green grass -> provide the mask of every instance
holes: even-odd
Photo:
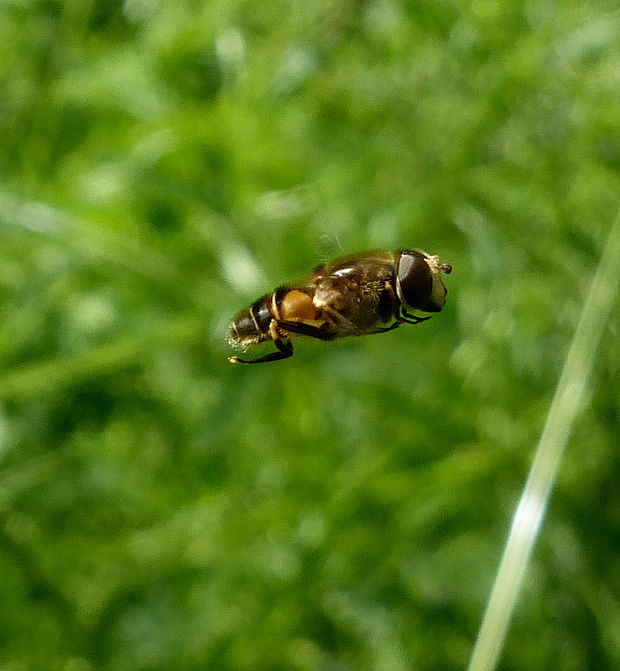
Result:
[[[0,574],[0,670],[218,669],[224,671],[451,671],[467,667],[513,514],[600,256],[619,207],[620,129],[620,13],[616,3],[295,2],[19,2],[0,2]],[[620,666],[619,395],[619,327],[617,307],[604,332],[498,667],[502,671],[611,669]],[[297,279],[325,258],[366,249],[420,247],[453,264],[447,307],[427,323],[380,336],[331,343],[300,341],[291,360],[253,368],[227,364],[226,323],[241,308],[279,284]]]

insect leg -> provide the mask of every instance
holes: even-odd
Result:
[[[398,323],[405,323],[416,324],[430,319],[430,316],[424,317],[419,317],[408,312],[403,308],[401,308],[401,316],[396,318]]]
[[[365,335],[383,333],[391,331],[399,327],[404,321],[400,320],[395,322],[388,327],[381,327],[369,331],[365,331],[359,334],[361,335]]]
[[[277,321],[272,319],[269,329],[271,337],[278,350],[277,351],[252,360],[243,359],[238,357],[228,357],[229,362],[234,363],[253,364],[280,360],[293,356],[293,347],[291,341],[287,338],[283,338],[278,329]]]
[[[288,321],[279,321],[278,323],[279,327],[289,332],[297,334],[311,337],[326,341],[332,341],[336,336],[336,334],[325,331],[318,327],[304,322]]]
[[[397,301],[396,295],[392,286],[390,283],[385,283],[385,292],[390,296],[392,302],[400,303],[400,307],[395,309],[395,317],[397,325],[402,323],[417,324],[430,318],[431,317],[419,317],[411,313],[407,312],[398,299]],[[386,330],[391,330],[398,326],[393,325]],[[373,331],[373,333],[379,333],[384,331]],[[398,313],[400,310],[400,316]]]

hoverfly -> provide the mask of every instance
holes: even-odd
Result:
[[[400,250],[395,252],[375,251],[348,256],[317,266],[302,286],[283,286],[260,298],[234,318],[230,326],[229,343],[234,347],[245,350],[266,341],[272,341],[278,350],[251,360],[229,356],[230,363],[260,363],[287,358],[293,355],[292,336],[306,336],[326,341],[346,336],[382,333],[396,329],[402,324],[416,324],[431,318],[412,315],[413,310],[433,313],[441,311],[446,301],[447,290],[442,280],[442,273],[451,274],[452,265],[441,263],[438,257],[419,250]]]

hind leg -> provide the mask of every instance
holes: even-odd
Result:
[[[278,351],[276,351],[255,359],[243,359],[239,357],[229,357],[228,361],[232,363],[251,364],[261,363],[280,360],[293,356],[293,347],[290,339],[284,338],[278,329],[278,322],[272,319],[269,329],[269,333]]]
[[[299,321],[279,321],[278,323],[279,327],[291,333],[311,337],[325,341],[330,341],[335,339],[336,335],[335,333],[323,330],[319,327]]]

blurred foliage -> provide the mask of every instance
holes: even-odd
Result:
[[[463,670],[467,662],[514,508],[602,245],[618,207],[620,155],[620,12],[617,2],[417,2],[346,0],[308,2],[4,0],[0,3],[0,367],[0,670],[185,669],[335,671]],[[619,326],[617,312],[599,351],[588,403],[573,434],[501,664],[504,671],[550,668],[568,671],[620,668]],[[227,320],[240,308],[282,282],[300,277],[323,258],[366,249],[425,248],[453,264],[447,308],[428,323],[385,335],[329,344],[303,340],[289,361],[249,368],[226,363]]]

